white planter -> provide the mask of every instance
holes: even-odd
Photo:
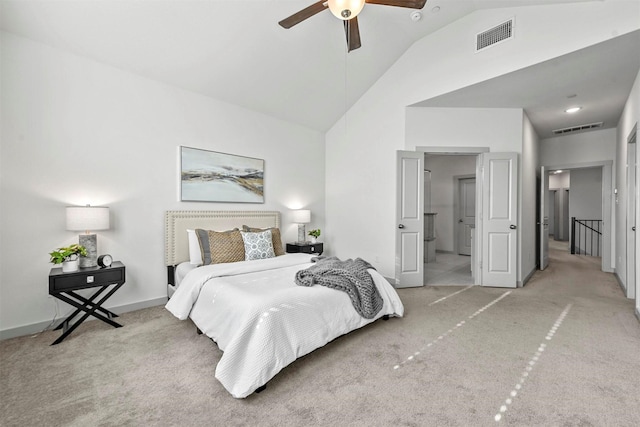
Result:
[[[62,271],[65,273],[78,271],[79,267],[78,266],[78,259],[76,256],[76,258],[72,260],[64,261],[62,264]]]
[[[310,243],[313,244],[317,243],[317,238],[312,236],[310,238]]]

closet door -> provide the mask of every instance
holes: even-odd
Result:
[[[396,253],[395,271],[396,287],[411,287],[424,286],[424,269],[423,262],[424,258],[423,231],[424,217],[423,213],[424,177],[424,152],[397,151],[397,174]]]
[[[517,193],[517,153],[482,153],[482,160],[482,258],[482,284],[486,286],[515,288],[517,284],[517,241],[518,237],[517,222],[518,216]]]

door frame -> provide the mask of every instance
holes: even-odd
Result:
[[[627,145],[626,183],[627,187],[626,213],[625,230],[626,240],[625,244],[626,248],[626,297],[634,300],[636,296],[636,286],[637,274],[635,262],[636,256],[636,243],[637,235],[634,230],[636,226],[636,204],[637,182],[637,170],[636,157],[637,145],[630,135]]]
[[[601,271],[613,273],[615,262],[612,245],[613,228],[612,225],[612,218],[615,218],[613,198],[613,160],[607,161],[602,161],[582,163],[566,164],[558,164],[542,165],[549,170],[557,170],[559,169],[566,170],[598,167],[602,167],[602,205],[603,235]]]
[[[480,159],[480,154],[490,152],[490,147],[445,147],[423,146],[417,146],[414,151],[426,154],[451,155],[476,155],[476,226],[474,242],[474,249],[476,254],[481,255],[482,245],[482,240],[481,236],[482,230],[482,221],[477,220],[481,212],[482,206],[482,201],[478,199],[478,195],[482,193],[481,181],[482,179],[482,165]],[[474,265],[472,266],[474,285],[482,285],[482,272],[480,268],[481,256],[475,256]]]
[[[465,175],[457,175],[453,177],[454,181],[454,236],[453,234],[454,241],[453,250],[454,254],[459,254],[459,228],[458,224],[460,208],[460,188],[461,180],[470,179],[476,179],[476,205],[478,192],[477,183],[477,178],[476,174],[467,174]],[[474,220],[474,225],[477,226],[477,220],[478,219]]]

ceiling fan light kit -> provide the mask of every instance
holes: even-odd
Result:
[[[327,0],[328,6],[333,15],[340,19],[344,20],[348,20],[356,17],[362,10],[365,4],[365,0]]]
[[[365,3],[390,6],[410,8],[419,10],[425,6],[427,0],[320,0],[290,16],[280,21],[279,25],[287,29],[329,8],[332,14],[344,22],[344,28],[347,41],[347,47],[349,52],[362,46],[361,45],[357,16],[362,10]],[[420,14],[417,20],[412,16],[413,21],[418,20],[423,16]]]

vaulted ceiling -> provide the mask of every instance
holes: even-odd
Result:
[[[331,127],[341,116],[415,41],[477,10],[504,7],[583,2],[587,0],[429,0],[422,11],[422,20],[411,20],[411,9],[366,4],[359,18],[362,47],[347,54],[343,24],[327,10],[288,30],[281,28],[277,22],[311,4],[314,0],[140,0],[136,1],[100,0],[1,0],[0,5],[0,29],[137,74],[322,131]],[[421,105],[458,106],[507,106],[527,108],[535,127],[563,125],[544,110],[552,101],[542,96],[545,82],[535,78],[538,72],[529,70],[529,74],[509,76],[474,87],[428,101]],[[629,92],[628,76],[639,70],[637,51],[634,60],[625,61],[614,71],[625,78],[593,75],[579,86],[574,84],[566,94],[578,93],[584,96],[593,88],[615,93]],[[567,74],[583,72],[585,55],[578,55],[570,61],[563,62]],[[620,103],[617,98],[608,109],[620,111]],[[607,55],[608,49],[599,49],[596,55]],[[597,73],[605,73],[608,67],[598,67]],[[611,65],[608,58],[601,63]]]

